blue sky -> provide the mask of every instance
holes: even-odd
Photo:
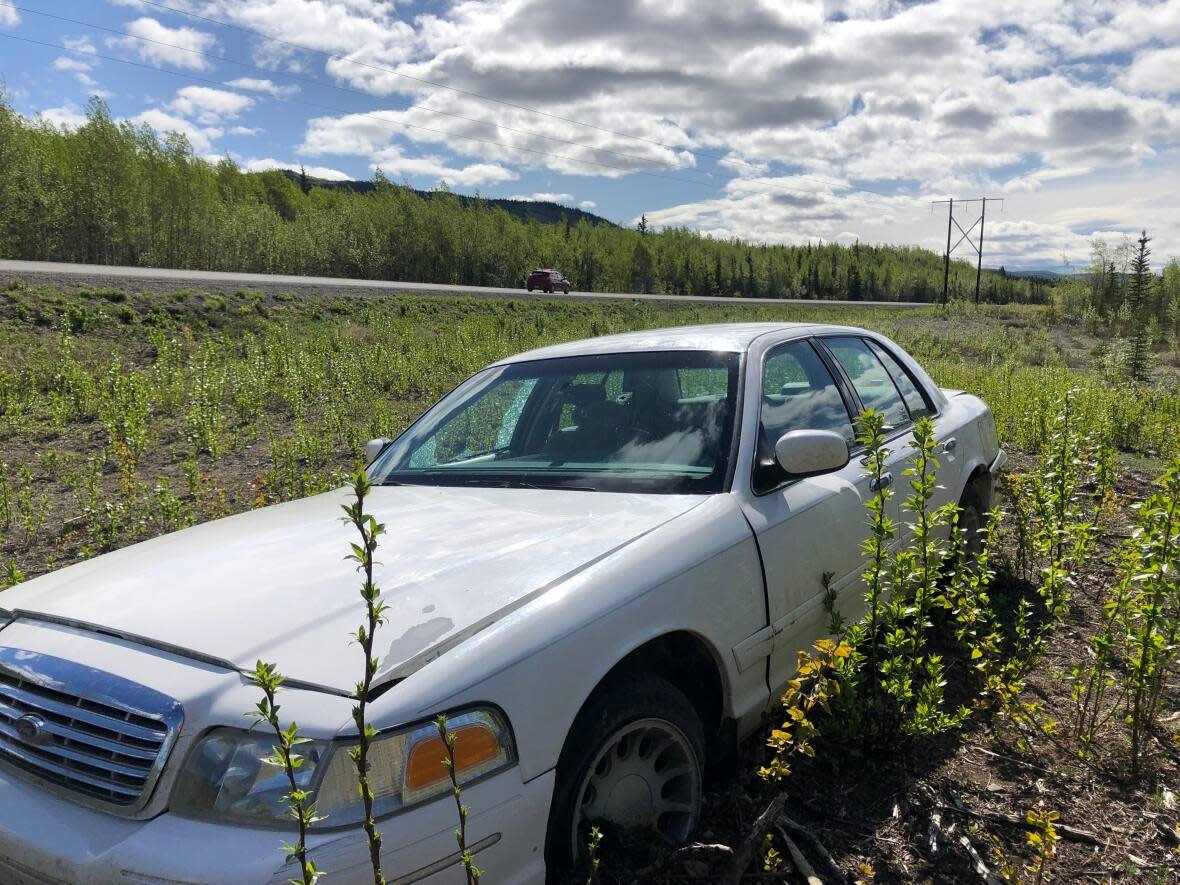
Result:
[[[656,225],[682,225],[713,234],[779,242],[826,240],[911,243],[939,249],[945,237],[945,209],[931,212],[930,200],[986,194],[1004,198],[1002,213],[989,208],[987,265],[1044,266],[1085,262],[1092,237],[1116,240],[1147,226],[1160,259],[1180,252],[1180,1],[1056,3],[1045,0],[909,3],[845,0],[810,2],[680,0],[56,0],[0,0],[0,72],[16,110],[65,126],[78,125],[89,95],[101,94],[117,117],[184,132],[202,157],[230,156],[246,169],[300,165],[326,177],[370,178],[379,167],[392,179],[495,196],[549,198],[630,224],[643,212]]]

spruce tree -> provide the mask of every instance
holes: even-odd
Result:
[[[1150,269],[1150,239],[1144,229],[1138,241],[1138,248],[1132,261],[1131,278],[1127,291],[1126,302],[1130,313],[1131,333],[1128,351],[1127,372],[1134,381],[1146,381],[1149,373],[1150,343],[1147,327],[1146,307],[1149,303],[1154,278]]]

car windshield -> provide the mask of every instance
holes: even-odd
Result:
[[[559,488],[601,491],[710,494],[724,490],[732,455],[740,355],[693,350],[600,355],[523,362],[492,368],[471,378],[430,410],[388,448],[370,472],[379,483]]]

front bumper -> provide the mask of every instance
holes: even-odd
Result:
[[[54,797],[5,771],[0,773],[0,882],[11,885],[135,883],[139,885],[279,885],[298,875],[295,865],[285,864],[281,844],[291,838],[291,833],[191,820],[166,813],[146,822],[121,819]],[[471,809],[468,821],[468,846],[480,846],[475,861],[496,880],[511,883],[540,883],[545,880],[544,842],[553,784],[552,770],[524,784],[516,767],[464,789],[463,800]],[[467,880],[456,853],[456,808],[447,794],[436,801],[381,822],[383,871],[391,885],[463,883]],[[309,842],[311,856],[333,883],[372,882],[365,834],[359,829],[315,834]]]

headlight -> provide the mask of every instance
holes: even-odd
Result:
[[[219,728],[208,733],[189,754],[172,795],[171,810],[182,815],[273,825],[292,820],[284,798],[290,790],[284,769],[266,763],[276,744],[275,738],[260,728],[252,732],[229,728]],[[310,741],[298,746],[297,751],[305,760],[297,771],[297,783],[305,788],[312,784],[322,761],[330,754],[331,746],[328,742]]]
[[[215,729],[190,752],[173,794],[171,808],[177,814],[274,826],[292,820],[284,800],[289,788],[284,771],[263,761],[271,752],[275,741],[260,731],[248,732],[232,729]],[[450,792],[450,774],[443,763],[447,753],[433,720],[407,729],[377,734],[370,747],[370,784],[375,797],[374,816],[380,817]],[[354,824],[364,819],[358,792],[355,765],[348,752],[351,743],[308,741],[297,748],[305,760],[296,775],[301,787],[311,788],[321,827],[330,828]],[[512,766],[517,761],[509,727],[500,712],[482,708],[455,713],[448,718],[448,729],[455,737],[455,768],[460,785]]]

